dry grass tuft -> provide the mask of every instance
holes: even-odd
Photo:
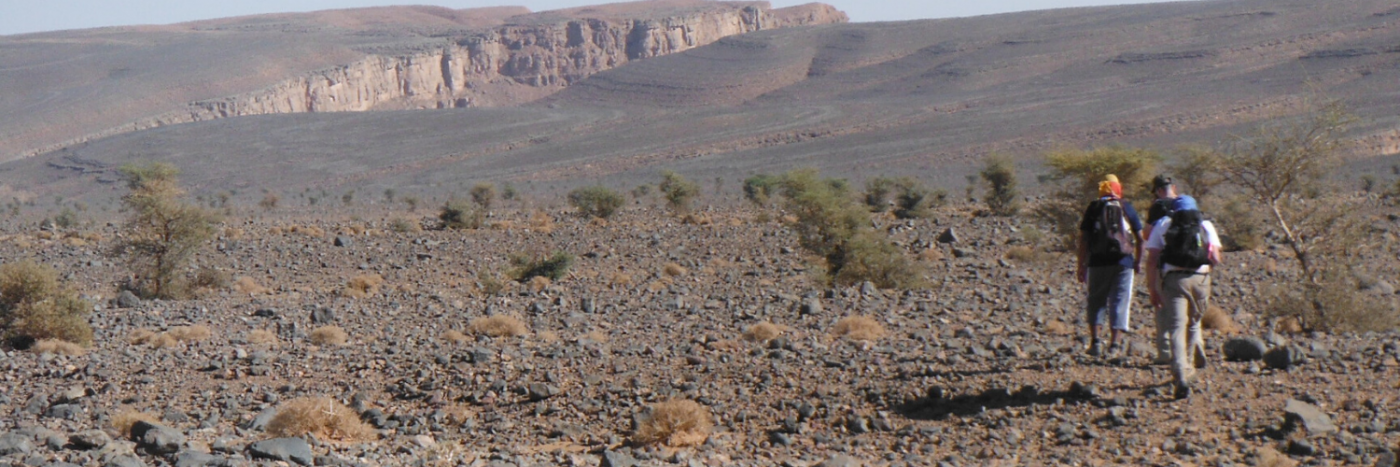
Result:
[[[1295,467],[1300,464],[1288,456],[1280,453],[1277,451],[1266,447],[1258,449],[1255,453],[1256,457],[1254,465],[1257,467]]]
[[[1240,330],[1238,326],[1227,312],[1220,308],[1212,305],[1208,307],[1207,312],[1203,315],[1201,323],[1203,328],[1214,330],[1222,334],[1228,335],[1237,334]]]
[[[78,344],[56,339],[44,339],[38,341],[29,348],[30,352],[41,354],[50,354],[74,356],[80,356],[85,354],[86,349]]]
[[[885,336],[887,332],[883,325],[874,319],[867,316],[849,316],[838,321],[834,327],[832,333],[837,337],[842,337],[853,340],[864,341],[873,341]]]
[[[580,339],[586,339],[596,343],[607,343],[610,339],[608,335],[601,331],[597,330],[593,330],[586,333],[581,336]]]
[[[382,277],[377,274],[368,274],[353,277],[347,282],[344,295],[353,298],[364,298],[378,293],[380,287],[384,281]]]
[[[121,438],[129,438],[131,429],[134,424],[139,421],[143,421],[154,424],[159,424],[160,420],[158,416],[151,414],[138,411],[134,409],[127,408],[111,416],[110,421],[112,428],[116,430],[121,436]]]
[[[245,276],[241,276],[236,279],[232,285],[232,288],[238,292],[245,295],[263,295],[268,293],[270,290],[258,284],[255,280],[250,277]]]
[[[475,319],[469,324],[468,331],[477,334],[482,334],[493,337],[515,337],[522,336],[528,333],[528,327],[521,321],[513,317],[504,315],[496,315],[488,317]]]
[[[1037,248],[1024,246],[1017,246],[1009,249],[1006,253],[1004,258],[1017,262],[1031,264],[1042,264],[1051,262],[1055,260],[1055,255],[1051,253]]]
[[[920,261],[927,262],[934,262],[941,261],[944,257],[943,253],[937,248],[930,248],[922,250],[918,253],[917,257]]]
[[[687,269],[675,263],[666,263],[663,268],[663,272],[666,276],[673,277],[677,277],[685,275],[688,272]]]
[[[374,430],[362,421],[356,413],[333,399],[322,397],[315,398],[305,397],[291,400],[281,406],[267,427],[267,433],[275,437],[299,437],[309,433],[314,434],[317,438],[345,442],[355,442],[371,440],[376,437]]]
[[[1295,334],[1302,333],[1303,329],[1300,321],[1295,317],[1288,317],[1279,321],[1276,326],[1276,331],[1283,334]]]
[[[1072,330],[1069,326],[1062,322],[1057,320],[1052,320],[1044,324],[1044,330],[1046,334],[1059,335],[1066,335],[1072,333]]]
[[[208,327],[201,325],[183,326],[172,328],[165,332],[156,332],[149,329],[139,329],[132,332],[127,341],[133,345],[145,345],[157,349],[171,347],[183,342],[192,341],[200,341],[208,339],[213,335]]]
[[[267,345],[274,346],[278,344],[279,340],[275,333],[267,330],[253,330],[248,333],[245,339],[249,344],[256,345]]]
[[[192,326],[179,326],[170,329],[165,333],[178,342],[197,341],[201,341],[206,340],[212,337],[212,331],[206,326],[198,325]]]
[[[336,346],[345,345],[348,341],[348,335],[343,329],[338,326],[323,326],[312,330],[309,334],[310,343],[320,346],[328,346],[326,345]]]
[[[708,437],[712,428],[712,423],[709,409],[691,400],[673,399],[652,406],[651,411],[640,423],[634,437],[635,442],[642,445],[660,444],[671,447],[697,446],[703,443]]]
[[[537,340],[547,343],[554,343],[559,341],[560,339],[557,333],[553,331],[545,331],[539,332],[536,335]]]
[[[784,331],[783,327],[767,322],[761,322],[750,327],[744,331],[743,336],[746,340],[753,341],[767,341],[779,337]]]
[[[542,210],[534,210],[529,219],[529,226],[531,231],[545,234],[552,233],[555,227],[554,221],[552,217]]]
[[[628,274],[619,272],[613,274],[609,277],[609,281],[610,285],[617,286],[627,286],[632,284],[632,277]]]
[[[446,342],[459,345],[470,341],[470,337],[457,330],[449,330],[442,333],[439,338],[443,341]]]
[[[547,289],[553,282],[548,277],[542,276],[536,276],[527,281],[527,289],[534,293],[540,293]]]

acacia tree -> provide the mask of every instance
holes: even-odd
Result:
[[[117,252],[126,258],[137,277],[133,288],[143,296],[166,299],[179,298],[186,292],[183,279],[179,273],[193,255],[212,236],[217,218],[214,214],[198,206],[180,200],[185,193],[178,183],[178,169],[170,164],[157,162],[143,165],[126,165],[120,168],[130,192],[121,199],[129,214],[124,238],[117,246]]]

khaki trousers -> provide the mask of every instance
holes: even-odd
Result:
[[[1162,284],[1163,305],[1158,311],[1157,321],[1169,337],[1174,382],[1188,384],[1194,380],[1196,369],[1195,360],[1200,359],[1204,364],[1204,346],[1201,331],[1201,320],[1208,306],[1210,293],[1210,276],[1203,274],[1186,274],[1168,273],[1163,275]]]

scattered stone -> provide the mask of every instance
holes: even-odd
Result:
[[[300,438],[277,438],[256,442],[248,445],[247,450],[250,457],[254,459],[267,459],[294,462],[301,465],[308,466],[313,464],[314,458],[310,445],[304,440]]]
[[[115,300],[115,303],[118,308],[123,309],[139,308],[142,304],[142,300],[129,290],[122,290]]]
[[[959,239],[954,229],[950,227],[941,232],[937,239],[938,242],[944,244],[949,244],[958,243]]]
[[[1312,456],[1316,453],[1316,449],[1307,439],[1297,439],[1289,441],[1287,448],[1287,452],[1292,455],[1303,456]]]
[[[1272,369],[1287,370],[1296,365],[1300,364],[1305,360],[1305,356],[1302,350],[1296,347],[1290,346],[1284,346],[1272,349],[1264,355],[1264,360],[1267,366]]]
[[[528,396],[531,401],[541,401],[556,396],[562,391],[556,386],[544,383],[531,383],[528,387]]]
[[[35,447],[30,437],[12,433],[0,436],[0,456],[9,456],[17,454],[27,454],[34,450]]]
[[[835,455],[823,461],[815,466],[813,467],[861,467],[865,464],[856,459],[845,455]]]
[[[113,440],[105,431],[99,430],[86,430],[75,434],[69,437],[69,442],[74,448],[84,450],[99,449],[105,446]]]
[[[317,325],[326,325],[334,323],[336,320],[336,314],[332,309],[318,306],[313,308],[310,316],[312,324]]]
[[[1267,349],[1266,343],[1262,340],[1256,337],[1237,337],[1229,339],[1223,344],[1222,349],[1224,356],[1227,361],[1253,361],[1262,359]]]
[[[638,460],[628,454],[612,450],[603,451],[602,460],[600,467],[635,467],[639,465]]]
[[[131,440],[136,442],[138,446],[150,453],[159,455],[172,454],[178,451],[185,441],[185,436],[178,430],[161,425],[145,421],[138,421],[131,427]]]
[[[267,426],[277,413],[277,407],[269,407],[269,408],[260,413],[245,425],[245,428],[251,430],[261,431],[265,430]]]
[[[1292,432],[1300,428],[1305,429],[1308,435],[1330,434],[1339,430],[1333,423],[1329,416],[1324,413],[1316,406],[1296,399],[1289,399],[1286,403],[1284,410],[1285,414],[1285,431]]]
[[[343,236],[336,236],[333,242],[334,246],[339,247],[348,247],[352,245],[352,241],[349,237]]]
[[[173,467],[195,467],[218,466],[225,464],[224,458],[210,454],[194,451],[184,451],[177,456]]]

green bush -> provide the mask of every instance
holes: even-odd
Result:
[[[484,224],[484,213],[473,205],[464,201],[458,200],[449,200],[441,209],[438,217],[442,223],[442,227],[446,229],[458,230],[463,229],[478,229]]]
[[[867,180],[863,197],[864,202],[871,212],[881,213],[888,210],[892,196],[896,188],[896,180],[892,178],[880,176]]]
[[[827,269],[826,282],[836,285],[851,285],[864,281],[870,281],[879,287],[905,289],[921,286],[921,268],[907,258],[880,232],[871,229],[868,210],[857,204],[852,197],[845,181],[820,178],[814,169],[800,169],[784,174],[782,188],[786,209],[798,219],[791,227],[797,233],[799,243],[803,248],[824,259]]]
[[[601,186],[578,187],[567,195],[568,203],[583,215],[605,219],[609,218],[619,210],[625,202],[625,198],[611,189]]]
[[[990,156],[979,176],[987,183],[986,202],[988,208],[993,214],[1001,216],[1013,216],[1019,212],[1019,194],[1016,187],[1016,180],[1013,163],[1008,157],[999,155]]]
[[[681,214],[688,213],[694,200],[699,194],[699,186],[693,182],[672,171],[663,171],[661,183],[657,186],[666,199],[669,207],[674,213]]]
[[[183,298],[188,292],[188,280],[179,273],[197,250],[213,236],[215,223],[219,222],[218,216],[196,205],[183,202],[179,199],[185,192],[178,185],[178,169],[166,163],[152,163],[143,166],[127,165],[119,169],[127,181],[130,192],[121,199],[129,213],[124,237],[116,248],[116,253],[126,258],[137,276],[132,288],[143,296],[166,299]]]
[[[57,339],[85,346],[92,345],[93,332],[86,320],[86,315],[91,308],[90,304],[78,298],[76,292],[60,283],[57,272],[51,268],[28,260],[0,265],[0,322],[7,338],[24,337],[36,340]]]
[[[1054,227],[1054,233],[1060,240],[1060,248],[1072,251],[1079,233],[1078,227],[1085,207],[1098,196],[1098,185],[1107,174],[1117,175],[1124,190],[1124,198],[1131,201],[1140,213],[1145,213],[1153,197],[1150,182],[1162,157],[1154,150],[1114,146],[1087,150],[1065,150],[1052,152],[1046,155],[1046,163],[1052,171],[1043,177],[1045,183],[1059,183],[1061,187],[1052,197],[1039,205],[1036,210],[1036,217]]]
[[[575,260],[574,256],[566,252],[556,251],[547,257],[533,257],[525,255],[512,255],[511,262],[513,268],[510,274],[511,278],[519,282],[525,282],[535,277],[540,276],[546,277],[552,280],[559,280],[565,276]]]
[[[933,208],[940,207],[946,203],[947,193],[942,190],[929,190],[912,178],[905,177],[897,180],[895,186],[894,204],[895,208],[893,214],[900,219],[928,218]]]
[[[494,203],[497,196],[495,185],[485,182],[476,184],[470,191],[471,200],[484,211],[489,211]]]
[[[766,206],[778,189],[781,182],[781,177],[773,176],[765,174],[759,174],[746,178],[743,183],[743,190],[746,199],[755,204],[761,206]]]

